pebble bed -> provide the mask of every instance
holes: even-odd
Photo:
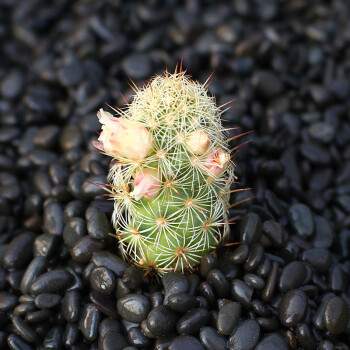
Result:
[[[349,116],[350,66],[350,6],[348,0],[320,1],[298,0],[283,1],[263,0],[202,1],[196,0],[99,1],[87,0],[26,1],[2,0],[0,6],[0,221],[0,349],[86,349],[253,350],[348,350],[350,342],[350,120]],[[216,95],[219,104],[237,99],[222,118],[227,128],[240,126],[239,132],[255,131],[240,141],[253,140],[236,154],[238,185],[232,188],[253,188],[232,194],[232,203],[242,202],[231,209],[230,217],[235,219],[230,240],[242,244],[222,247],[216,260],[211,254],[204,256],[196,274],[186,276],[175,273],[166,274],[158,284],[120,258],[110,222],[113,205],[95,183],[106,183],[109,158],[90,150],[100,127],[95,112],[108,104],[122,106],[133,95],[128,83],[129,75],[138,83],[167,67],[171,70],[181,58],[189,73],[202,82],[215,70],[209,90]]]

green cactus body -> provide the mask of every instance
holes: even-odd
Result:
[[[111,185],[109,194],[115,202],[112,218],[123,256],[142,268],[147,270],[154,269],[160,274],[169,271],[180,271],[191,270],[200,260],[203,254],[214,251],[219,242],[227,235],[229,228],[227,215],[229,206],[230,186],[234,178],[234,166],[231,160],[227,137],[220,120],[221,110],[216,106],[214,98],[208,95],[206,86],[192,80],[183,72],[171,74],[167,72],[163,75],[155,77],[140,90],[136,88],[133,102],[124,110],[117,110],[119,116],[142,126],[151,136],[151,146],[148,154],[136,160],[104,150],[117,161],[110,168],[108,179]],[[148,174],[149,181],[154,180],[153,189],[141,197],[136,195],[136,176],[145,182],[144,174]],[[138,143],[137,137],[133,142]]]

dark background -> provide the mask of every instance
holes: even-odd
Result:
[[[230,240],[245,243],[252,260],[257,248],[266,251],[254,271],[267,283],[269,278],[274,280],[271,299],[266,299],[256,287],[253,295],[238,299],[234,281],[243,279],[250,271],[248,266],[238,264],[235,247],[225,248],[218,262],[208,260],[200,273],[199,287],[192,293],[197,297],[196,306],[211,312],[202,329],[190,329],[190,349],[200,349],[199,339],[209,349],[219,349],[227,340],[230,347],[237,340],[254,339],[254,328],[223,336],[216,332],[216,316],[223,304],[217,304],[217,299],[239,300],[243,304],[262,299],[268,306],[267,316],[262,316],[256,308],[244,307],[238,324],[250,319],[260,323],[259,350],[273,349],[271,337],[278,337],[279,349],[349,349],[349,274],[350,271],[350,3],[347,0],[307,1],[308,0],[232,0],[232,1],[29,1],[2,0],[0,3],[0,349],[57,349],[75,345],[77,349],[116,349],[127,341],[141,349],[173,341],[171,349],[186,349],[177,335],[168,330],[166,339],[148,339],[136,324],[135,331],[126,331],[119,321],[108,336],[97,330],[107,316],[117,317],[115,304],[122,286],[127,297],[131,292],[149,296],[162,290],[132,270],[131,280],[113,268],[93,272],[97,262],[91,258],[94,251],[116,251],[116,241],[107,236],[113,203],[106,201],[103,191],[90,182],[105,183],[109,159],[90,150],[100,128],[95,112],[108,104],[123,107],[133,94],[129,85],[129,77],[140,87],[142,81],[163,72],[166,67],[172,72],[180,60],[189,74],[203,83],[213,71],[209,92],[216,96],[219,105],[234,99],[232,108],[222,115],[224,127],[239,127],[232,135],[253,130],[249,137],[242,137],[233,147],[249,139],[253,140],[236,152],[238,187],[253,189],[232,195],[232,203],[244,201],[231,210],[231,218],[240,215]],[[40,283],[54,285],[59,277],[41,274],[60,268],[57,273],[63,282],[55,288],[34,285],[33,278],[22,281],[29,264],[35,260],[37,266],[28,271],[44,276]],[[61,304],[75,271],[75,318]],[[101,298],[101,282],[112,269],[112,289],[119,288],[116,293]],[[34,302],[33,296],[49,292],[56,295],[56,302],[49,307]],[[42,320],[28,321],[26,314],[48,308]],[[301,290],[308,302],[296,301],[295,290]],[[271,267],[275,261],[279,273],[271,277]],[[323,300],[332,300],[326,309],[320,309]],[[288,313],[293,312],[293,323],[287,323]],[[296,283],[297,276],[304,273],[307,277]],[[285,270],[294,261],[294,271]],[[229,283],[230,291],[219,293]],[[321,320],[319,324],[314,319],[318,315]]]

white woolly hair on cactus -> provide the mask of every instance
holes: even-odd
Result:
[[[207,91],[207,82],[202,84],[189,78],[181,68],[173,73],[166,72],[153,78],[140,89],[134,86],[135,95],[131,104],[124,109],[116,109],[117,118],[101,109],[98,113],[99,120],[103,125],[98,141],[93,143],[97,148],[114,159],[108,175],[109,187],[109,195],[114,201],[114,210],[112,218],[122,255],[140,267],[148,271],[155,270],[159,275],[169,271],[191,271],[205,253],[213,253],[218,244],[229,232],[228,215],[230,192],[230,186],[234,179],[234,164],[231,159],[232,151],[229,147],[228,135],[221,122],[221,111]]]

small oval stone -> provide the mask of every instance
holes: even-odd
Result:
[[[151,343],[151,339],[150,339],[144,334],[143,333],[139,327],[133,327],[128,330],[128,339],[131,344],[138,348],[147,348],[149,347]]]
[[[30,292],[35,295],[38,295],[44,293],[49,293],[59,291],[69,286],[73,281],[73,276],[65,269],[61,268],[57,268],[49,271],[41,275],[34,280],[30,287]]]
[[[100,240],[96,240],[92,238],[89,236],[84,236],[75,243],[71,250],[71,256],[73,260],[79,263],[88,263],[91,258],[94,252],[98,251],[103,249],[104,245]]]
[[[130,322],[137,323],[141,323],[147,316],[151,308],[151,304],[149,300],[146,296],[137,294],[130,294],[118,300],[117,307],[119,313],[122,318]]]
[[[245,215],[240,225],[240,241],[245,243],[249,245],[251,244],[259,241],[262,231],[261,219],[260,218],[257,213],[252,212]]]
[[[88,233],[92,238],[97,239],[103,239],[107,237],[108,236],[109,228],[109,224],[106,216],[102,211],[98,210],[96,210],[91,216],[88,221],[87,225],[87,229]]]
[[[311,211],[307,206],[301,203],[293,204],[289,209],[288,213],[289,219],[291,225],[294,229],[297,234],[303,237],[309,237],[313,234],[314,228],[314,223]]]
[[[283,337],[283,336],[278,333],[270,333],[263,338],[256,347],[255,350],[270,350],[274,349],[283,350],[289,350],[289,347],[286,340]]]
[[[281,302],[279,306],[279,314],[280,322],[286,327],[293,327],[299,322],[303,320],[305,316],[307,305],[307,298],[304,292],[300,290],[296,289],[288,292],[283,296]]]
[[[226,348],[226,346],[227,340],[214,329],[215,328],[209,327],[202,327],[199,334],[199,338],[206,348],[206,349],[211,350],[221,350]]]
[[[79,240],[85,236],[87,232],[86,227],[86,225],[85,220],[79,217],[72,217],[67,220],[67,221],[64,227],[63,234],[63,239],[66,245],[70,248],[72,248]]]
[[[215,293],[217,297],[222,298],[226,297],[229,293],[230,287],[229,281],[227,279],[221,271],[217,269],[213,269],[208,273],[207,277],[207,281],[214,287]]]
[[[303,261],[310,263],[316,271],[316,272],[320,273],[327,272],[331,266],[332,258],[330,253],[328,249],[314,248],[315,249],[310,249],[306,250],[303,252],[301,257]]]
[[[344,332],[347,328],[349,320],[349,315],[348,306],[344,299],[340,297],[336,296],[329,299],[325,307],[324,314],[324,323],[328,331],[333,334],[340,334]]]
[[[245,283],[255,289],[260,290],[264,288],[265,286],[265,282],[262,278],[255,274],[249,273],[247,274],[245,274],[243,278]]]
[[[260,334],[260,327],[258,323],[254,320],[244,320],[239,326],[235,328],[231,335],[229,339],[229,349],[236,349],[253,350],[258,342]]]
[[[253,288],[244,283],[243,281],[238,279],[233,279],[232,284],[231,292],[234,299],[235,300],[241,303],[244,307],[248,309],[250,308],[250,304],[253,293]]]
[[[171,309],[177,312],[179,312],[183,313],[188,311],[195,307],[196,307],[197,301],[195,297],[190,295],[186,293],[175,293],[177,294],[172,294],[168,299],[168,304]]]
[[[3,312],[7,312],[13,310],[13,308],[17,305],[18,301],[18,297],[15,295],[8,292],[0,292],[0,311]]]
[[[179,273],[171,272],[169,272],[163,276],[162,281],[165,291],[165,297],[164,304],[167,305],[168,303],[168,299],[170,295],[183,292],[187,293],[189,290],[190,285],[189,285],[188,281],[184,275]]]
[[[177,329],[178,333],[182,335],[189,334],[194,334],[198,332],[200,328],[204,326],[208,323],[210,316],[208,310],[203,308],[197,308],[191,310],[184,315],[184,316],[180,318],[177,324]]]
[[[299,261],[293,261],[284,267],[280,275],[279,282],[279,288],[280,290],[283,294],[292,289],[298,288],[301,284],[302,285],[305,280],[306,276],[306,269],[304,263],[303,263]]]
[[[236,325],[241,315],[241,307],[240,303],[236,302],[231,302],[231,301],[227,303],[219,310],[216,325],[217,325],[217,329],[221,335],[229,335],[232,331],[233,329]]]
[[[103,294],[111,294],[115,289],[116,284],[115,283],[115,276],[112,271],[105,267],[101,266],[93,269],[90,276],[90,284],[93,289]]]
[[[129,265],[118,256],[108,251],[97,251],[99,252],[94,252],[92,258],[92,262],[97,266],[104,266],[111,270],[117,277],[121,277]]]
[[[187,349],[196,350],[205,350],[205,348],[198,339],[192,336],[188,335],[182,335],[173,339],[170,344],[168,349],[171,350],[183,350]]]
[[[147,325],[152,334],[159,337],[161,336],[165,336],[169,335],[175,331],[176,323],[178,318],[177,314],[166,305],[161,305],[151,310],[151,311],[147,317]]]
[[[67,322],[76,322],[79,320],[80,312],[81,295],[80,294],[77,290],[71,290],[66,292],[63,298],[62,303],[62,314],[64,318]]]
[[[27,231],[20,234],[13,239],[12,239],[5,252],[3,256],[3,263],[6,268],[11,269],[13,268],[18,269],[23,267],[27,265],[31,260],[33,256],[33,249],[32,249],[35,238],[35,234],[31,232]]]
[[[17,334],[18,334],[25,340],[31,343],[32,343],[36,342],[38,337],[37,336],[36,332],[23,320],[19,317],[18,316],[14,316],[12,320],[12,323]]]
[[[52,308],[56,306],[60,303],[61,299],[61,297],[57,294],[48,293],[44,293],[39,295],[35,298],[34,302],[37,307],[41,309],[46,308]]]
[[[79,328],[82,333],[87,340],[89,341],[93,341],[97,339],[99,326],[101,317],[100,313],[94,305],[89,303],[84,305],[81,314],[79,322]]]

